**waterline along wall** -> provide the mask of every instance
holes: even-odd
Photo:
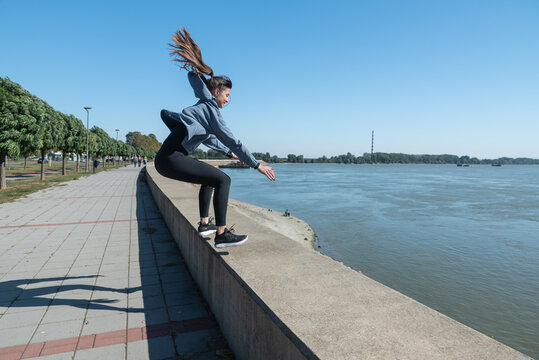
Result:
[[[238,359],[420,359],[530,359],[524,355],[393,290],[313,250],[309,249],[268,227],[259,224],[233,209],[229,209],[227,220],[229,224],[236,223],[237,232],[249,234],[249,240],[240,247],[217,249],[213,247],[213,238],[200,238],[196,231],[198,216],[198,191],[194,186],[160,176],[150,164],[145,171],[148,184],[168,227],[184,257],[189,269],[215,316],[231,348]]]

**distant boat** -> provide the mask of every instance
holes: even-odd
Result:
[[[471,165],[469,164],[460,164],[460,163],[456,165],[459,167],[468,167]]]
[[[242,164],[239,162],[234,162],[230,163],[217,166],[220,168],[224,168],[241,169],[246,169],[250,168],[248,165]]]
[[[498,163],[494,163],[490,165],[497,167],[501,167],[503,165]]]

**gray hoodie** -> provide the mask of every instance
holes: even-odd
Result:
[[[225,123],[213,96],[206,86],[201,77],[189,71],[188,78],[196,97],[200,99],[195,105],[185,108],[180,114],[171,112],[168,113],[172,118],[183,123],[187,130],[187,135],[183,140],[181,144],[186,151],[190,153],[195,150],[201,143],[212,149],[228,155],[231,151],[238,156],[243,162],[253,168],[257,166],[258,162],[249,151],[232,133]]]

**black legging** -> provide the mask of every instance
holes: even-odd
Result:
[[[225,226],[228,200],[230,185],[231,181],[229,176],[215,167],[195,159],[188,157],[186,152],[180,144],[186,134],[186,129],[182,124],[175,127],[157,154],[155,160],[155,168],[162,175],[166,177],[190,183],[201,184],[199,195],[199,207],[200,217],[209,217],[209,206],[213,188],[215,191],[213,202],[217,226]]]

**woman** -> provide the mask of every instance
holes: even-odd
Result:
[[[200,50],[187,31],[183,28],[172,35],[173,42],[171,50],[174,60],[180,63],[180,67],[189,71],[188,78],[196,97],[200,99],[195,105],[185,108],[181,114],[163,110],[160,116],[171,131],[155,158],[155,169],[163,176],[190,183],[201,184],[199,195],[199,203],[200,221],[198,231],[201,236],[216,233],[214,245],[218,248],[239,245],[247,241],[248,235],[236,235],[226,228],[226,216],[230,184],[230,178],[216,167],[189,157],[188,154],[203,144],[234,159],[238,159],[272,180],[276,179],[272,168],[259,163],[242,143],[236,139],[225,123],[219,111],[227,102],[233,84],[227,76],[214,76],[211,68],[203,62]],[[209,216],[210,200],[214,188],[215,190],[213,202],[216,224],[211,223]],[[205,75],[209,75],[211,79],[206,79]]]

